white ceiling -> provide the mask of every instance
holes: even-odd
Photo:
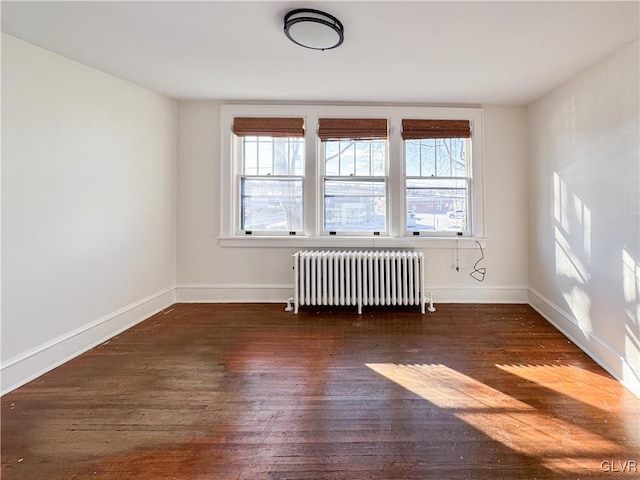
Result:
[[[343,1],[251,2],[242,1],[158,2],[2,2],[2,31],[98,69],[175,98],[260,101],[399,102],[439,104],[526,104],[639,37],[639,1],[613,2],[517,2]],[[323,52],[305,49],[290,42],[283,33],[283,15],[290,10],[302,7],[317,8],[339,17],[345,27],[345,43],[337,49]]]

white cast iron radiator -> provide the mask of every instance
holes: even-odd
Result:
[[[295,313],[299,312],[299,306],[310,305],[357,305],[359,315],[363,306],[374,305],[419,305],[424,315],[426,301],[424,291],[424,256],[423,252],[405,251],[320,251],[305,250],[294,253],[295,289]]]

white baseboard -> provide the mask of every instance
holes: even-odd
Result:
[[[560,331],[636,396],[640,397],[640,372],[630,364],[624,355],[601,338],[591,332],[585,334],[581,329],[579,323],[575,317],[558,306],[540,293],[533,289],[529,289],[529,304],[548,321]]]
[[[27,383],[62,364],[98,345],[171,305],[175,303],[175,288],[169,288],[153,294],[121,309],[28,351],[20,354],[3,362],[0,372],[1,384],[1,394],[3,395]]]
[[[482,285],[474,286],[447,286],[431,285],[427,284],[425,287],[426,296],[433,292],[433,300],[435,304],[440,303],[503,303],[528,304],[528,289],[524,286],[497,286],[487,287]]]
[[[293,296],[294,288],[293,284],[185,284],[176,286],[176,296],[177,302],[192,303],[259,303],[263,302],[268,303],[285,303],[287,299]]]
[[[177,286],[177,301],[188,303],[215,303],[254,302],[285,303],[287,299],[294,295],[294,286],[285,284],[266,285],[262,284],[185,284]],[[434,293],[434,303],[519,303],[524,304],[528,303],[528,287],[490,287],[478,286],[474,287],[464,286],[455,287],[432,285],[427,285],[425,289],[427,293]]]

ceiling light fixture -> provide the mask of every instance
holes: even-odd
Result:
[[[310,9],[296,9],[287,13],[284,18],[284,33],[290,40],[297,44],[306,48],[318,50],[326,50],[335,48],[342,44],[344,39],[344,28],[342,24],[338,19],[331,15],[318,10]]]

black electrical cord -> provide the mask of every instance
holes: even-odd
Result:
[[[477,245],[480,249],[481,256],[474,265],[474,269],[470,274],[471,277],[480,282],[483,282],[486,274],[486,268],[484,267],[478,268],[478,264],[484,259],[484,253],[480,242],[476,240]]]

